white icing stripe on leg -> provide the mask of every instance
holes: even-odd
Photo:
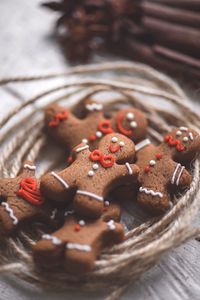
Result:
[[[62,242],[60,239],[52,235],[47,234],[43,234],[42,237],[42,239],[48,240],[52,241],[52,244],[56,245],[60,245]]]
[[[190,132],[189,135],[190,140],[193,141],[194,139],[192,132]]]
[[[72,250],[76,250],[80,251],[89,252],[92,250],[90,245],[85,244],[81,245],[83,244],[73,243],[69,243],[67,244],[66,245],[66,249]]]
[[[178,170],[181,165],[179,164],[177,164],[174,172],[171,180],[171,183],[174,184],[176,176]]]
[[[8,203],[6,202],[2,202],[1,205],[5,207],[5,209],[9,214],[9,215],[12,220],[14,225],[17,225],[18,224],[18,220],[14,215],[14,213],[12,209],[10,208]]]
[[[150,140],[148,139],[146,139],[144,140],[139,143],[135,145],[135,150],[136,152],[149,145],[150,144],[151,144]]]
[[[178,187],[180,179],[185,168],[186,167],[182,166],[177,179],[176,184]]]
[[[86,191],[81,190],[77,190],[76,194],[77,193],[78,194],[87,196],[95,199],[99,201],[103,201],[104,200],[102,196],[99,196],[93,193]]]
[[[67,189],[69,188],[69,186],[66,181],[62,179],[59,175],[52,171],[51,174],[53,176]]]
[[[36,166],[35,165],[25,164],[24,167],[26,169],[32,170],[36,170]]]
[[[128,170],[129,175],[132,175],[133,173],[133,172],[129,163],[127,161],[125,164]]]
[[[76,151],[77,153],[87,149],[90,147],[87,145],[76,149]]]
[[[108,228],[111,230],[115,230],[116,228],[116,226],[114,220],[109,220],[111,221],[107,222]]]
[[[142,192],[146,193],[144,194],[149,194],[153,196],[157,196],[161,198],[163,197],[163,194],[160,192],[156,192],[150,189],[146,188],[140,187],[139,191]]]

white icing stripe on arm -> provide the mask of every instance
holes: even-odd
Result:
[[[77,193],[78,194],[87,196],[95,199],[99,201],[103,201],[104,200],[102,196],[99,196],[93,193],[86,191],[81,190],[77,190],[76,194]]]
[[[83,244],[73,243],[69,243],[67,244],[66,245],[66,249],[72,250],[76,250],[80,251],[89,252],[92,250],[90,245],[85,244],[81,245]]]
[[[66,181],[62,179],[59,175],[52,171],[51,174],[53,176],[67,189],[69,188],[69,186]]]
[[[14,216],[14,212],[13,211],[9,206],[10,205],[6,202],[2,202],[1,205],[6,208],[5,209],[9,214],[9,215],[12,220],[14,225],[17,225],[18,223],[18,219]]]
[[[148,139],[146,139],[144,140],[139,143],[135,145],[135,150],[136,152],[149,145],[150,144],[151,144],[150,140]]]
[[[90,147],[87,145],[76,149],[76,151],[77,153],[87,149]]]
[[[185,168],[186,167],[182,166],[177,179],[176,184],[178,187],[180,180],[180,179]]]
[[[42,237],[42,239],[48,240],[52,241],[52,244],[56,245],[60,245],[62,242],[60,239],[54,236],[47,234],[43,234]]]
[[[160,192],[154,191],[150,189],[146,188],[140,187],[139,191],[142,192],[146,193],[144,194],[149,194],[153,196],[157,196],[161,198],[163,197],[163,194]]]
[[[176,176],[178,170],[181,165],[179,164],[177,164],[174,172],[171,180],[171,183],[174,184]]]
[[[133,173],[133,172],[129,163],[127,161],[125,164],[128,170],[129,175],[132,175]]]
[[[24,167],[26,169],[32,170],[36,170],[36,166],[35,165],[25,164]]]

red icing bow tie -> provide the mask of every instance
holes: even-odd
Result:
[[[25,200],[36,206],[40,205],[44,203],[44,199],[42,197],[40,193],[40,190],[38,189],[36,180],[32,178],[24,178],[20,183],[20,188],[17,193],[17,195],[22,197]]]
[[[66,120],[68,117],[68,111],[64,111],[62,112],[56,113],[53,119],[49,121],[49,126],[52,127],[57,127],[59,125],[61,121]]]
[[[185,150],[185,146],[182,144],[180,140],[172,138],[174,137],[170,135],[166,135],[165,137],[165,141],[167,142],[169,146],[174,147],[176,147],[176,150],[180,152]]]
[[[98,150],[93,150],[95,151],[91,152],[89,156],[90,160],[95,161],[99,161],[103,167],[108,168],[113,166],[115,162],[115,158],[111,155],[104,155]]]

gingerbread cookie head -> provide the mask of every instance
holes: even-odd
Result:
[[[167,134],[164,138],[164,142],[163,147],[165,151],[169,152],[172,157],[177,161],[182,162],[191,162],[200,152],[200,135],[194,130],[190,128],[183,126],[181,126],[181,127],[173,129],[172,131]]]
[[[132,139],[135,143],[140,141],[141,140],[146,136],[147,130],[147,124],[148,126],[147,120],[143,112],[137,109],[131,108],[127,108],[129,109],[124,109],[119,111],[115,116],[112,121],[114,131],[118,132]]]
[[[112,156],[117,163],[121,163],[132,162],[135,156],[135,146],[133,142],[128,138],[125,136],[121,134],[115,133],[107,135],[100,141],[99,147],[98,147],[101,152],[107,155],[108,155]]]
[[[111,204],[105,213],[100,218],[96,220],[82,219],[75,214],[71,215],[71,214],[66,217],[63,227],[51,235],[47,234],[43,235],[41,240],[33,248],[34,260],[40,268],[44,268],[53,269],[55,266],[63,268],[67,271],[77,274],[83,274],[91,271],[94,267],[96,259],[104,248],[120,242],[124,240],[124,234],[122,225],[116,222],[116,217],[118,220],[119,212],[119,208],[113,208]]]
[[[10,235],[19,227],[25,223],[35,220],[36,221],[38,220],[47,222],[52,223],[50,219],[50,208],[45,204],[45,200],[42,196],[39,189],[39,184],[35,177],[35,170],[36,168],[32,162],[27,161],[24,165],[21,173],[18,177],[14,178],[6,178],[0,179],[0,198],[1,202],[0,209],[0,230],[2,234],[6,235]]]

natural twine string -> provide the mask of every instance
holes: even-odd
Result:
[[[96,95],[103,91],[108,92],[114,91],[118,93],[122,100],[116,100],[110,97],[106,104],[108,110],[116,104],[129,104],[144,110],[149,120],[149,135],[154,141],[159,143],[162,139],[162,134],[168,131],[170,127],[183,125],[191,127],[198,131],[200,126],[200,118],[190,107],[188,98],[182,89],[170,78],[147,66],[138,63],[118,62],[69,68],[66,72],[39,76],[8,78],[0,80],[0,85],[12,83],[20,83],[27,84],[32,81],[53,79],[60,77],[66,77],[67,83],[51,88],[23,101],[19,104],[0,120],[1,127],[0,136],[2,147],[0,162],[0,171],[2,175],[16,176],[20,169],[24,159],[37,159],[41,148],[46,144],[46,139],[42,131],[43,121],[40,112],[47,102],[56,102],[63,100],[67,102],[74,96],[73,104],[83,101],[87,97]],[[58,288],[83,291],[112,291],[106,299],[111,300],[119,298],[129,284],[138,278],[150,268],[157,263],[162,254],[186,241],[199,235],[200,229],[192,227],[191,223],[197,213],[200,206],[200,160],[196,159],[192,167],[193,179],[190,189],[176,201],[170,211],[160,218],[154,218],[127,232],[126,240],[122,243],[104,251],[101,256],[96,262],[96,267],[94,271],[84,277],[71,275],[59,270],[49,273],[38,271],[33,264],[31,253],[31,248],[35,243],[35,234],[31,233],[20,232],[17,237],[4,240],[5,245],[0,252],[0,273],[8,272],[16,275],[30,282],[50,288]],[[158,100],[163,100],[168,104],[173,105],[174,109],[165,110],[157,105]],[[22,116],[21,112],[27,107],[31,108],[31,112]],[[51,165],[41,170],[41,174],[53,166],[55,161]],[[157,98],[153,103],[149,103],[149,96]],[[64,92],[62,96],[56,94],[60,91]],[[42,101],[46,97],[51,97],[46,101]]]

